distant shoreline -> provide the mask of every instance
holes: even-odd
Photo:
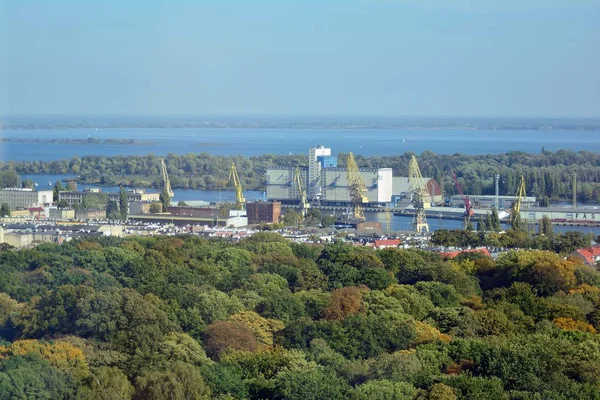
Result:
[[[0,138],[0,143],[4,143],[45,144],[63,144],[86,145],[156,145],[156,142],[148,141],[142,141],[131,139],[95,139],[91,138],[83,139],[43,139],[35,138],[37,139],[17,138]]]
[[[600,131],[600,117],[555,118],[547,117],[473,117],[463,116],[449,117],[400,116],[396,117],[376,116],[284,116],[208,116],[166,116],[135,116],[95,116],[91,115],[71,116],[33,116],[6,116],[0,116],[0,129],[26,130],[31,129],[49,130],[56,129],[231,129],[291,129],[356,130],[377,129],[390,130],[513,130]]]
[[[239,124],[225,125],[224,124],[188,124],[142,125],[79,125],[75,126],[67,125],[46,125],[28,124],[24,125],[16,124],[0,125],[0,131],[5,130],[52,130],[61,129],[65,130],[78,129],[161,129],[221,129],[225,130],[229,129],[248,130],[259,129],[278,130],[300,130],[304,129],[325,130],[347,130],[351,131],[372,130],[386,130],[419,131],[428,130],[441,131],[471,130],[469,131],[490,130],[503,131],[507,130],[520,131],[537,131],[541,130],[558,131],[583,131],[596,132],[600,131],[600,126],[591,125],[553,126],[537,125],[533,126],[521,125],[492,125],[472,126],[468,125],[434,126],[425,125],[421,126],[387,125],[312,125],[294,124],[288,125],[284,124],[275,126],[268,124]],[[154,143],[142,143],[146,144],[156,144]]]

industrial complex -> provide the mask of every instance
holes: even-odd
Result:
[[[163,207],[159,193],[147,193],[142,189],[126,191],[128,206],[127,215],[129,220],[141,223],[154,223],[187,226],[194,225],[234,227],[281,222],[287,209],[296,209],[305,217],[311,208],[341,212],[335,226],[339,228],[353,228],[362,233],[382,231],[380,222],[367,221],[365,212],[386,212],[387,228],[389,232],[391,215],[409,216],[413,218],[412,229],[420,234],[429,230],[427,218],[463,220],[466,228],[473,218],[484,218],[494,206],[499,212],[499,218],[506,221],[519,217],[528,223],[536,223],[546,216],[554,224],[577,225],[600,225],[600,208],[570,206],[556,207],[538,207],[536,198],[525,194],[525,180],[522,176],[518,192],[513,196],[500,196],[498,192],[499,175],[495,175],[496,195],[464,195],[456,175],[452,174],[458,195],[446,196],[436,179],[422,176],[415,156],[410,157],[408,176],[394,176],[392,168],[359,168],[352,153],[349,153],[344,166],[338,166],[338,157],[332,154],[332,149],[324,146],[309,148],[306,165],[271,167],[265,171],[266,200],[247,202],[235,164],[231,165],[229,179],[235,189],[235,204],[182,204]],[[65,221],[105,221],[107,216],[106,209],[95,205],[94,198],[117,202],[120,198],[119,193],[104,193],[98,188],[89,188],[79,192],[70,184],[70,188],[57,192],[58,201],[53,201],[53,191],[22,188],[0,188],[0,202],[9,206],[11,223],[16,219],[54,221],[59,224]],[[165,165],[161,159],[161,172],[164,192],[172,199],[174,195]]]
[[[348,169],[337,167],[337,157],[333,156],[330,148],[320,146],[308,150],[308,166],[298,167],[301,187],[307,188],[307,195],[310,202],[325,206],[349,206],[353,201],[351,197],[351,184],[348,179]],[[393,177],[392,168],[365,168],[359,170],[360,176],[365,185],[365,203],[371,206],[377,206],[386,207],[395,200],[399,203],[401,199],[410,197],[410,185],[408,177]],[[298,204],[301,192],[295,177],[296,167],[273,167],[266,170],[266,194],[268,199],[279,201],[286,205]],[[427,185],[435,195],[435,199],[431,198],[427,201],[442,201],[442,192],[439,184],[430,178],[425,178]]]

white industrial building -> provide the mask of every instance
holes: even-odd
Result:
[[[548,217],[553,223],[592,224],[597,224],[600,220],[600,208],[594,207],[583,207],[579,208],[567,207],[533,207],[529,208],[521,208],[520,213],[522,221],[523,220],[534,222],[540,220],[544,217]]]
[[[50,204],[53,202],[53,191],[51,190],[38,191],[28,188],[7,188],[0,190],[0,204],[7,203],[11,210],[25,208],[38,207]]]
[[[102,192],[100,188],[88,188],[83,191],[63,191],[59,192],[59,201],[65,202],[71,206],[82,203],[84,197],[94,197],[105,196],[107,201],[113,200],[114,201],[119,201],[120,197],[120,192]],[[160,199],[160,193],[147,193],[142,189],[126,190],[128,202],[158,202]]]
[[[350,189],[347,178],[347,170],[344,168],[324,168],[321,172],[321,188],[322,192],[321,201],[324,204],[330,204],[350,202]],[[368,199],[369,203],[387,203],[391,202],[392,192],[392,168],[370,169],[361,169],[360,173],[365,183],[367,191],[365,195]]]
[[[307,184],[309,186],[303,186],[306,190],[309,199],[316,199],[320,198],[322,189],[321,176],[321,171],[325,166],[322,160],[326,157],[331,157],[331,149],[323,146],[319,146],[309,149]],[[337,166],[337,162],[336,160],[335,166]]]
[[[280,167],[276,168],[268,168],[266,172],[266,195],[269,200],[277,200],[281,201],[292,200],[299,200],[300,198],[298,186],[294,178],[295,168],[289,168]],[[308,185],[308,178],[309,172],[307,167],[300,167],[299,169],[301,185],[306,189]]]
[[[393,177],[393,183],[392,187],[393,193],[393,201],[395,206],[398,206],[402,203],[409,203],[412,198],[412,188],[408,177]],[[432,204],[440,204],[443,200],[443,191],[438,182],[433,179],[434,178],[423,177],[423,183],[426,187],[429,194],[429,197],[424,198],[424,201],[427,205]]]
[[[468,195],[467,197],[476,208],[491,208],[495,206],[496,202],[496,195]],[[498,196],[498,209],[502,210],[511,208],[513,203],[517,201],[517,196]],[[450,207],[464,207],[464,201],[461,195],[455,195],[450,197]],[[526,196],[521,201],[522,207],[528,207],[536,204],[536,197],[532,196]]]
[[[299,167],[299,179],[303,188],[307,193],[309,201],[319,200],[324,205],[330,204],[335,205],[351,202],[346,168],[337,168],[337,158],[331,155],[331,149],[320,146],[309,150],[308,167]],[[284,204],[291,204],[300,200],[300,193],[294,176],[296,168],[288,167],[276,167],[266,169],[266,194],[268,199],[280,201]],[[392,169],[388,168],[375,169],[371,168],[359,170],[364,181],[367,190],[365,194],[369,203],[387,204],[391,201],[393,192]]]

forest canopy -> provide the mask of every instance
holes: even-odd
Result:
[[[34,249],[0,251],[0,398],[127,399],[504,399],[599,399],[600,387],[600,272],[575,260],[544,250],[509,251],[496,259],[468,253],[449,261],[432,252],[408,249],[373,250],[340,243],[314,245],[293,243],[274,233],[263,232],[234,243],[194,236],[127,238],[81,238],[61,245],[42,244]]]

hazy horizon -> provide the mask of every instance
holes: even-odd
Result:
[[[398,118],[488,118],[587,119],[600,117],[600,23],[600,0],[508,0],[500,4],[495,0],[418,1],[414,0],[284,1],[265,0],[183,1],[80,2],[71,0],[13,2],[0,0],[0,54],[5,61],[0,64],[0,116],[147,116],[172,118],[184,116],[325,118],[329,117]]]

